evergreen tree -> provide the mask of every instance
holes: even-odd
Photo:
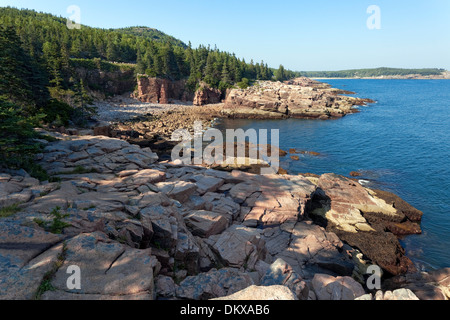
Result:
[[[63,58],[61,55],[61,51],[55,43],[45,42],[43,46],[43,56],[47,63],[49,73],[51,77],[50,83],[56,90],[60,91],[62,88],[62,84],[63,80],[62,76],[61,71],[63,67]]]
[[[279,69],[276,71],[275,75],[275,79],[278,81],[284,81],[288,79],[288,77],[285,69],[283,65],[280,65]]]
[[[222,69],[222,72],[221,81],[228,84],[232,82],[231,81],[230,74],[228,70],[227,63],[228,62],[224,61]]]
[[[173,47],[169,42],[165,44],[165,45],[160,52],[160,55],[162,63],[162,76],[173,80],[179,78],[179,70],[177,60],[174,51]]]
[[[214,66],[215,62],[214,56],[212,52],[211,51],[208,55],[206,62],[205,73],[204,71],[204,76],[203,80],[208,84],[212,86],[215,86],[215,82],[216,82],[214,74],[215,74]]]
[[[30,56],[26,54],[22,46],[20,39],[17,34],[14,27],[4,27],[0,26],[0,61],[0,97],[18,104],[28,106],[43,105],[48,98],[48,92],[45,88],[45,84],[43,75],[36,62],[32,60]]]
[[[74,97],[74,101],[76,105],[81,112],[81,116],[83,117],[93,113],[95,111],[91,108],[89,108],[89,105],[91,105],[93,101],[86,89],[83,79],[78,80],[80,81],[76,81],[74,88],[74,93],[75,91]]]
[[[147,64],[146,64],[142,55],[141,50],[142,49],[138,48],[137,53],[136,70],[137,73],[140,74],[144,74],[147,68]]]

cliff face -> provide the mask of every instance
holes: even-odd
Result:
[[[372,101],[365,99],[361,99],[339,95],[346,92],[337,89],[331,88],[327,85],[307,78],[300,78],[284,83],[279,82],[261,81],[255,85],[244,90],[240,89],[233,89],[227,96],[224,108],[224,113],[231,117],[242,118],[318,118],[322,119],[339,118],[358,111],[352,107],[356,105],[363,105]]]
[[[120,95],[129,92],[133,91],[135,84],[134,71],[133,69],[110,71],[105,71],[98,69],[92,69],[77,67],[75,69],[75,73],[79,79],[83,79],[84,82],[91,90],[100,92],[106,95]]]
[[[205,105],[208,104],[213,104],[220,103],[221,101],[221,95],[222,95],[221,91],[217,89],[211,88],[207,85],[205,83],[201,83],[200,88],[195,92],[193,104],[199,106]]]
[[[137,90],[135,93],[136,98],[143,102],[152,103],[168,104],[173,100],[186,101],[190,101],[193,99],[193,95],[186,90],[186,82],[183,80],[175,81],[171,81],[167,79],[155,78],[139,75],[137,81]]]

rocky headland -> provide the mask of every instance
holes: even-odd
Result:
[[[272,119],[292,118],[315,119],[328,119],[339,118],[359,111],[354,106],[361,105],[374,102],[369,99],[363,99],[341,95],[351,93],[333,88],[328,85],[306,78],[298,78],[284,83],[278,82],[260,81],[247,89],[232,89],[227,95],[222,113],[228,117],[237,118]]]

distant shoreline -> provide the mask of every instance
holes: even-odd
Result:
[[[450,80],[450,77],[440,76],[382,76],[378,77],[312,77],[309,79],[318,80],[331,80],[350,79],[371,80]]]

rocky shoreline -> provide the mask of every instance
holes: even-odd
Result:
[[[314,77],[313,79],[321,80],[338,79],[363,79],[396,80],[443,80],[450,79],[450,72],[446,71],[447,72],[444,72],[440,75],[430,75],[426,76],[418,74],[400,75],[394,75],[390,76],[386,75],[381,76],[365,77],[350,77],[340,78],[336,77],[334,78],[330,78]]]
[[[264,101],[263,117],[281,114],[276,101],[285,101],[291,117],[296,107],[309,115],[322,113],[318,118],[331,119],[330,107],[339,116],[354,112],[352,105],[367,102],[341,96],[348,93],[308,79],[297,79],[290,83],[271,85],[267,92],[253,95],[251,89],[230,91],[225,103],[198,107],[190,105],[155,105],[146,103],[143,109],[120,97],[103,105],[99,117],[106,121],[89,130],[64,130],[67,134],[45,132],[55,137],[55,142],[41,141],[47,146],[35,159],[52,177],[51,181],[40,182],[21,170],[0,172],[0,299],[93,300],[161,299],[166,300],[246,299],[341,300],[448,300],[450,296],[450,268],[427,272],[417,271],[398,240],[405,235],[421,233],[420,224],[422,213],[392,193],[366,188],[353,179],[333,174],[316,175],[308,174],[290,175],[285,172],[264,176],[241,169],[185,165],[170,161],[168,155],[173,146],[169,137],[176,128],[192,128],[193,121],[201,121],[206,129],[216,117],[237,116],[236,109],[254,113],[254,105],[229,106],[237,101]],[[368,269],[371,265],[379,266],[383,273],[381,290],[367,289]],[[68,266],[77,266],[82,270],[81,289],[69,289],[66,284]],[[305,90],[317,98],[301,105],[299,97],[290,99]],[[293,149],[281,155],[294,157],[297,151]]]
[[[161,89],[176,86],[178,92],[183,92],[181,81],[171,85],[170,82],[146,77],[140,77],[138,83],[138,90],[130,97],[117,97],[104,102],[96,103],[98,114],[97,118],[100,122],[91,133],[122,139],[142,147],[149,147],[161,157],[167,159],[174,145],[171,141],[171,133],[180,128],[192,131],[195,121],[201,121],[204,129],[213,126],[217,118],[272,119],[295,118],[324,120],[340,118],[346,115],[359,112],[355,106],[373,103],[371,99],[363,99],[345,96],[354,92],[332,88],[327,84],[306,78],[297,78],[284,83],[278,82],[261,81],[246,89],[232,89],[227,91],[225,100],[219,104],[220,91],[208,88],[204,83],[194,95],[194,104],[185,101],[171,100],[174,95],[170,93],[174,90],[164,90],[161,94]],[[163,101],[170,104],[157,104],[163,94]]]
[[[394,195],[367,189],[350,179],[330,174],[315,177],[283,175],[262,176],[238,171],[227,172],[160,161],[150,148],[141,148],[119,139],[97,136],[72,136],[53,134],[58,140],[48,144],[36,160],[53,176],[53,182],[40,182],[21,171],[0,174],[1,202],[2,208],[15,206],[14,212],[0,219],[0,285],[1,299],[203,299],[221,298],[234,294],[249,298],[262,287],[276,286],[269,296],[281,294],[283,289],[289,289],[292,299],[312,300],[381,299],[448,299],[450,269],[425,274],[415,272],[394,234],[396,229],[386,227],[391,223],[404,230],[403,226],[420,223],[421,213]],[[387,285],[378,293],[365,289],[366,269],[373,262],[383,268]],[[74,264],[82,269],[81,290],[66,288],[67,268]],[[410,279],[422,279],[416,283]]]

